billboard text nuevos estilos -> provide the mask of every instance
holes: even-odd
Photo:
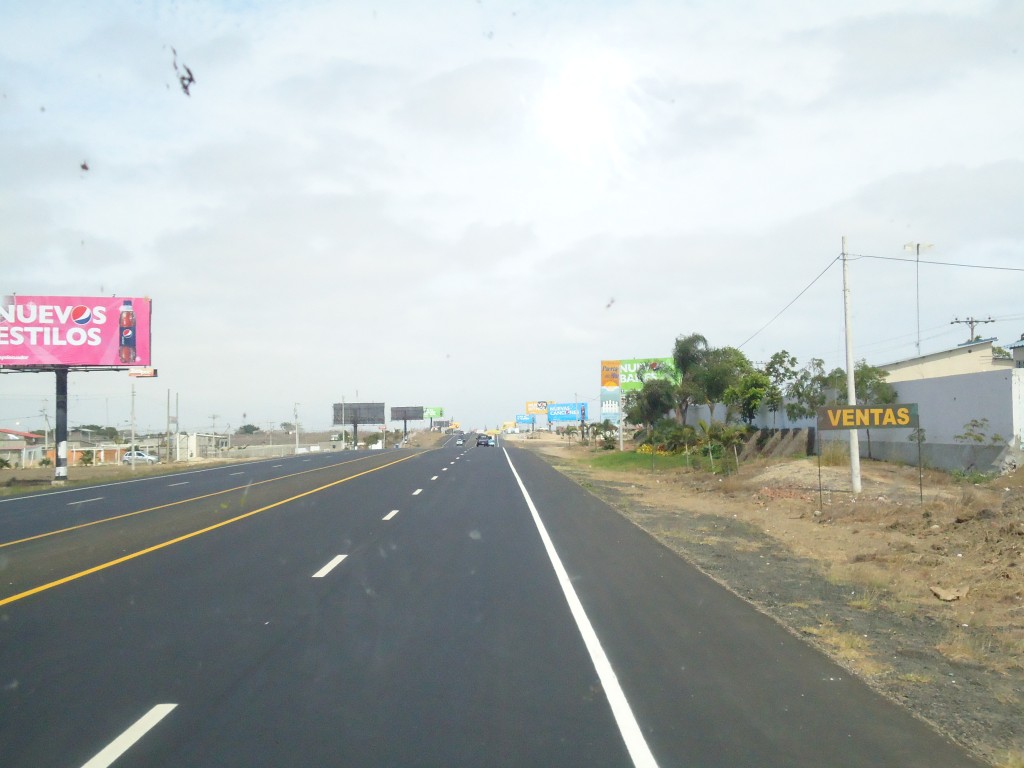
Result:
[[[151,366],[151,299],[137,297],[25,296],[10,295],[0,297],[0,366],[97,366],[102,367]]]

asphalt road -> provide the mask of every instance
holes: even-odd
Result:
[[[0,501],[0,766],[62,766],[691,766],[695,767],[976,766],[964,753],[703,575],[525,450],[450,444],[437,450],[310,455]]]

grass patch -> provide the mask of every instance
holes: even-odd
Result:
[[[906,683],[918,685],[926,685],[934,683],[937,679],[933,676],[925,673],[909,672],[898,675],[896,679]]]
[[[823,441],[820,450],[822,466],[841,466],[848,465],[850,460],[849,455],[849,447],[848,443],[837,440]]]
[[[823,644],[829,648],[834,657],[846,663],[860,673],[869,676],[874,676],[887,672],[889,668],[875,660],[870,653],[870,644],[867,638],[858,634],[840,631],[829,619],[825,619],[817,626],[805,626],[800,628],[801,632],[815,637]]]
[[[628,471],[649,472],[652,468],[669,470],[690,467],[694,466],[694,457],[683,454],[673,455],[644,455],[631,452],[610,452],[593,456],[589,462],[593,468],[617,471]]]
[[[999,758],[995,768],[1024,768],[1024,751],[1016,750],[1011,750],[1002,754]]]

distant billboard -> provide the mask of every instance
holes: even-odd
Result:
[[[529,414],[543,415],[548,413],[548,401],[542,401],[530,401],[526,403],[526,413]]]
[[[423,410],[423,414],[422,418],[433,419],[437,419],[444,416],[444,411],[443,407],[425,407]]]
[[[333,407],[334,413],[333,423],[338,425],[359,424],[385,424],[385,403],[335,403]]]
[[[611,360],[609,361],[601,361],[601,387],[606,388],[616,388],[620,386],[620,376],[621,360]]]
[[[521,424],[530,425],[535,424],[536,417],[532,414],[517,414],[515,418],[515,424]]]
[[[547,416],[549,422],[574,422],[585,421],[587,418],[587,409],[585,401],[575,403],[548,403]]]
[[[424,420],[424,409],[421,405],[416,407],[391,407],[391,420],[395,421]]]
[[[646,358],[642,359],[619,360],[619,386],[622,392],[638,391],[642,389],[644,381],[655,379],[664,379],[674,382],[678,381],[679,376],[672,358]]]
[[[600,418],[602,421],[607,420],[614,424],[619,422],[621,410],[621,390],[617,387],[602,387],[600,395]]]
[[[33,296],[7,295],[0,297],[0,366],[93,366],[98,367],[151,366],[151,302],[150,298],[130,297]]]
[[[447,420],[443,420],[435,421],[433,425],[435,428],[445,429],[449,428],[453,426],[453,422],[449,419]]]

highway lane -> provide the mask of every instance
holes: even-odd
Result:
[[[450,446],[319,491],[81,579],[0,607],[0,758],[5,766],[83,765],[148,712],[152,722],[115,765],[633,765],[616,715],[503,449]],[[974,765],[962,753],[661,547],[605,506],[522,450],[508,452],[531,497],[654,757],[661,766]]]
[[[317,471],[342,463],[375,461],[396,452],[320,452],[289,457],[233,463],[213,467],[188,469],[161,475],[148,475],[116,482],[45,491],[0,499],[0,542],[8,542],[63,528],[69,524],[86,523],[135,509],[139,499],[144,497],[148,505],[154,506],[306,471]]]
[[[272,505],[314,487],[337,482],[386,464],[410,458],[415,452],[395,451],[344,455],[330,454],[292,460],[229,465],[216,471],[188,472],[150,479],[144,484],[134,481],[80,489],[71,497],[62,492],[40,494],[18,500],[20,504],[0,511],[0,603],[29,589],[72,575],[123,556]],[[75,505],[75,497],[93,500],[87,507]]]

